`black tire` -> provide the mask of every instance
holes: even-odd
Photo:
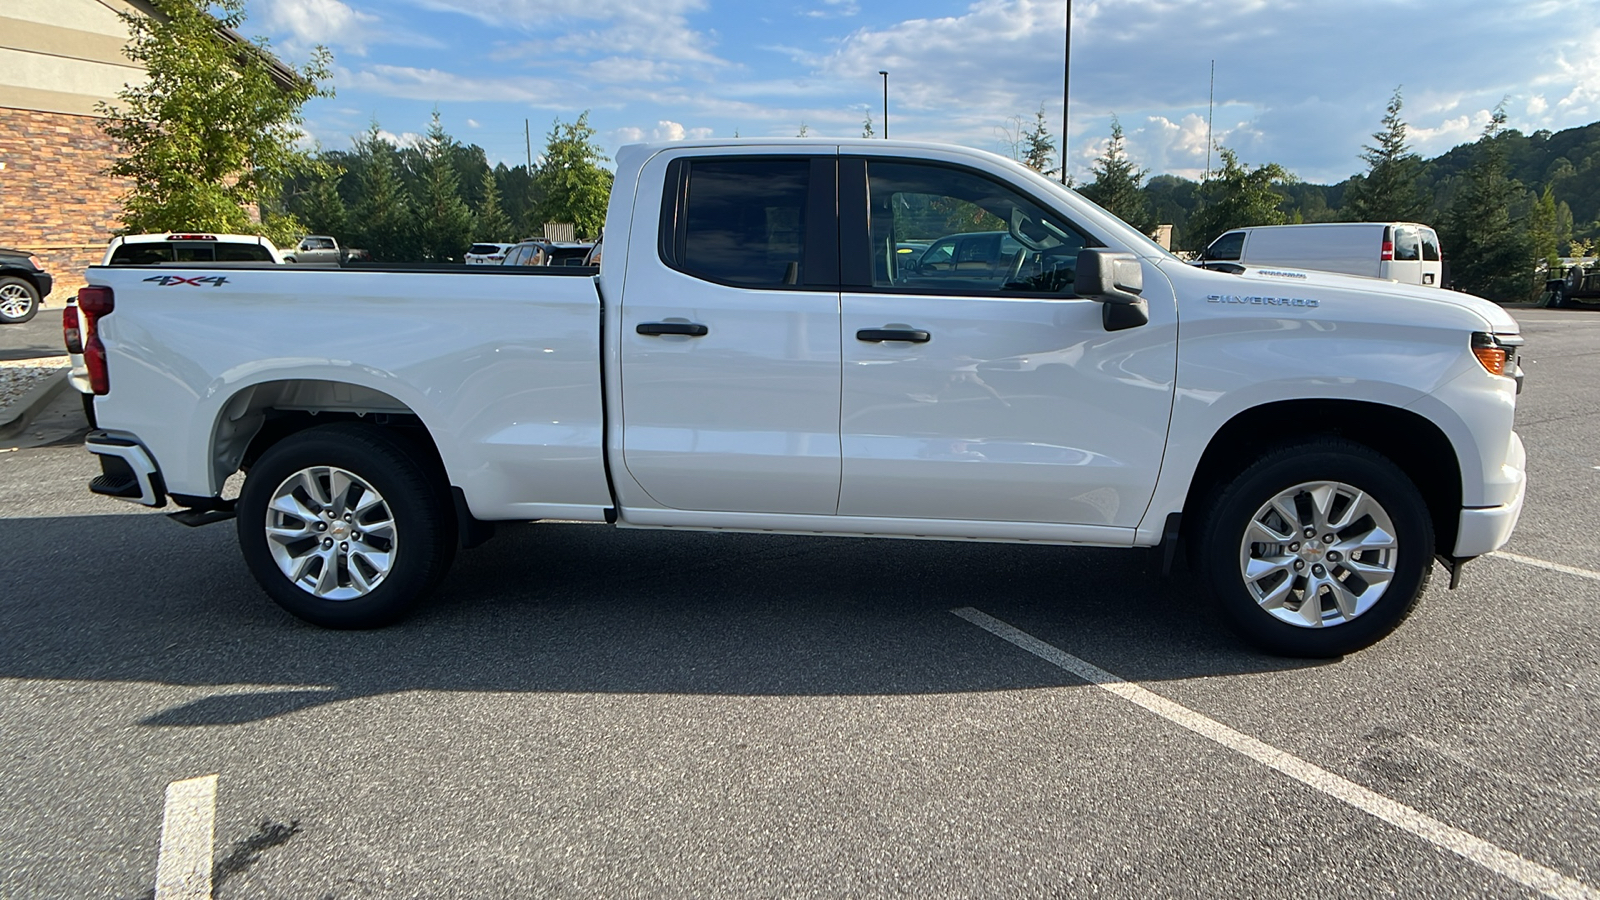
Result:
[[[30,282],[25,279],[13,276],[0,276],[0,324],[22,324],[34,318],[40,308],[40,296],[37,288]],[[6,306],[14,306],[20,303],[22,307],[20,311],[14,309],[10,312],[6,312]]]
[[[1567,305],[1565,299],[1563,290],[1558,287],[1549,290],[1544,304],[1545,308],[1561,308]]]
[[[1418,489],[1393,462],[1363,445],[1330,438],[1285,446],[1265,455],[1215,492],[1205,506],[1190,543],[1195,552],[1192,561],[1226,618],[1242,637],[1266,651],[1285,656],[1318,658],[1342,655],[1370,646],[1390,633],[1409,615],[1428,582],[1433,564],[1434,538],[1430,512]],[[1388,565],[1392,576],[1371,605],[1346,620],[1334,611],[1332,584],[1326,597],[1288,605],[1276,614],[1268,611],[1244,577],[1245,533],[1270,501],[1304,484],[1325,482],[1344,485],[1364,493],[1392,523],[1395,541]],[[1319,535],[1291,554],[1286,543],[1270,554],[1263,550],[1274,545],[1254,542],[1252,551],[1306,566],[1299,577],[1286,568],[1283,575],[1304,590],[1305,577],[1319,570],[1364,594],[1373,587],[1334,560],[1352,561],[1338,554],[1318,555],[1326,550]],[[1363,519],[1356,518],[1340,533],[1340,541],[1360,537]],[[1257,578],[1257,588],[1282,586],[1276,574]],[[1382,561],[1384,551],[1362,551],[1360,563]],[[1301,621],[1321,614],[1320,625],[1292,624],[1277,615]],[[1302,517],[1297,530],[1310,522],[1310,506],[1295,507]]]
[[[430,593],[448,571],[456,550],[454,512],[448,493],[423,454],[408,443],[372,426],[341,422],[297,432],[269,449],[250,469],[237,503],[237,531],[241,551],[251,572],[270,597],[291,614],[322,627],[344,629],[381,627],[399,620],[415,603]],[[392,559],[386,572],[364,594],[344,599],[322,597],[293,580],[280,566],[267,535],[269,503],[291,476],[321,467],[335,467],[351,474],[381,497],[393,524],[388,554]],[[339,590],[357,590],[349,569],[358,563],[352,554],[333,572],[333,581],[346,585]],[[352,526],[332,523],[340,529],[362,527],[358,518]],[[360,544],[358,531],[345,545]],[[325,509],[307,502],[316,512]],[[335,533],[322,523],[327,535]]]

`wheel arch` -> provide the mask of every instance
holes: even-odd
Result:
[[[1321,437],[1336,437],[1366,446],[1393,462],[1415,484],[1427,504],[1434,528],[1436,551],[1448,554],[1453,547],[1459,524],[1462,494],[1462,467],[1451,440],[1437,424],[1418,413],[1390,405],[1361,400],[1303,399],[1267,403],[1238,412],[1212,436],[1193,474],[1184,505],[1186,526],[1198,520],[1196,515],[1216,489],[1220,489],[1263,454],[1283,445]],[[1332,423],[1295,429],[1284,429],[1284,422]],[[1342,424],[1359,421],[1359,427]]]

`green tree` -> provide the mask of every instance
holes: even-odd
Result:
[[[1532,258],[1536,262],[1543,261],[1546,265],[1545,272],[1559,274],[1560,268],[1559,255],[1558,212],[1554,194],[1553,185],[1547,184],[1542,193],[1532,205],[1528,219],[1527,230]]]
[[[505,242],[513,240],[513,224],[501,206],[500,192],[494,170],[485,170],[481,180],[480,191],[483,198],[476,215],[475,240],[487,242]]]
[[[1465,174],[1465,181],[1446,214],[1441,240],[1451,261],[1452,280],[1461,289],[1493,300],[1510,301],[1526,299],[1530,292],[1532,248],[1524,223],[1514,220],[1510,211],[1523,194],[1519,185],[1509,178],[1505,147],[1501,139],[1506,117],[1503,106],[1497,108],[1476,145],[1476,160]]]
[[[308,232],[331,235],[343,239],[347,233],[348,212],[338,190],[344,173],[338,170],[331,170],[326,178],[315,178],[306,192],[298,196],[290,209],[304,225]]]
[[[865,115],[863,126],[862,137],[870,139],[875,137],[875,133],[873,119],[869,110]]]
[[[430,261],[459,261],[471,243],[474,227],[473,214],[461,197],[461,185],[454,163],[456,143],[444,130],[439,113],[434,111],[426,136],[417,145],[420,162],[418,174],[420,178],[413,201],[417,214],[415,229],[418,251],[422,259]]]
[[[598,165],[607,159],[593,139],[596,132],[588,123],[589,112],[585,111],[574,123],[564,124],[557,120],[547,138],[547,142],[535,179],[535,190],[542,198],[537,208],[541,222],[572,222],[579,236],[589,238],[596,236],[604,223],[606,207],[614,175]]]
[[[310,154],[297,148],[302,105],[311,98],[332,96],[328,81],[331,53],[317,46],[308,65],[299,69],[288,68],[271,58],[264,38],[249,43],[230,36],[244,22],[244,0],[151,0],[158,16],[118,10],[131,35],[123,53],[149,75],[144,84],[124,86],[116,103],[98,105],[107,118],[102,128],[125,152],[106,171],[131,180],[132,188],[122,197],[124,233],[187,230],[264,234],[279,243],[288,243],[301,227],[289,215],[274,215],[285,178],[319,167]],[[250,206],[267,215],[264,222],[251,221]]]
[[[1355,221],[1418,221],[1425,216],[1427,202],[1419,187],[1422,162],[1419,156],[1410,152],[1406,142],[1407,124],[1399,117],[1403,106],[1401,91],[1397,86],[1387,106],[1382,130],[1372,134],[1377,146],[1365,145],[1361,158],[1369,165],[1365,177],[1354,180],[1346,192],[1344,213]]]
[[[408,261],[415,258],[410,239],[410,224],[413,219],[413,213],[396,169],[396,149],[381,137],[377,123],[373,121],[363,138],[356,141],[355,154],[361,165],[361,200],[356,207],[357,219],[355,236],[377,261]]]
[[[1148,232],[1155,226],[1149,214],[1149,200],[1141,185],[1148,172],[1135,166],[1126,156],[1124,133],[1118,119],[1113,115],[1112,120],[1111,139],[1105,151],[1090,168],[1095,177],[1093,181],[1079,189],[1083,195],[1142,232]]]
[[[1042,105],[1036,112],[1035,121],[1032,127],[1021,135],[1021,162],[1031,168],[1050,177],[1060,172],[1060,168],[1051,164],[1055,161],[1056,142],[1047,129]]]
[[[1224,231],[1244,226],[1286,224],[1287,218],[1279,207],[1286,197],[1276,189],[1284,187],[1294,179],[1280,164],[1268,163],[1252,168],[1240,163],[1234,150],[1218,146],[1222,166],[1213,172],[1199,187],[1200,206],[1190,217],[1184,238],[1190,249],[1200,250]]]

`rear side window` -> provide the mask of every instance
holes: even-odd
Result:
[[[1419,230],[1414,227],[1402,226],[1396,228],[1394,234],[1394,249],[1393,260],[1398,261],[1419,261],[1422,257],[1421,241]]]
[[[1441,252],[1439,242],[1436,232],[1428,228],[1420,229],[1421,239],[1422,257],[1423,261],[1441,261]]]
[[[264,246],[258,244],[218,243],[215,250],[217,262],[273,262],[272,257]]]
[[[687,164],[687,177],[677,204],[680,211],[673,247],[662,247],[670,263],[685,273],[719,283],[755,287],[781,287],[802,285],[807,203],[811,166],[807,159],[696,159]]]
[[[1243,245],[1246,235],[1245,231],[1227,233],[1216,239],[1204,252],[1203,258],[1209,260],[1217,260],[1236,261],[1240,259]]]
[[[148,265],[174,261],[172,245],[160,243],[125,243],[116,248],[110,261],[112,265]]]

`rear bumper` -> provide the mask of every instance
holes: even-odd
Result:
[[[1520,438],[1512,433],[1512,451],[1504,468],[1514,469],[1517,476],[1514,499],[1505,505],[1485,508],[1464,508],[1461,512],[1459,529],[1453,555],[1459,559],[1468,559],[1486,554],[1502,547],[1508,542],[1520,516],[1526,492],[1525,453]]]
[[[105,431],[93,431],[85,439],[86,449],[98,456],[103,472],[91,481],[89,487],[91,492],[157,508],[167,506],[166,488],[158,467],[148,452],[136,439],[111,434]]]

